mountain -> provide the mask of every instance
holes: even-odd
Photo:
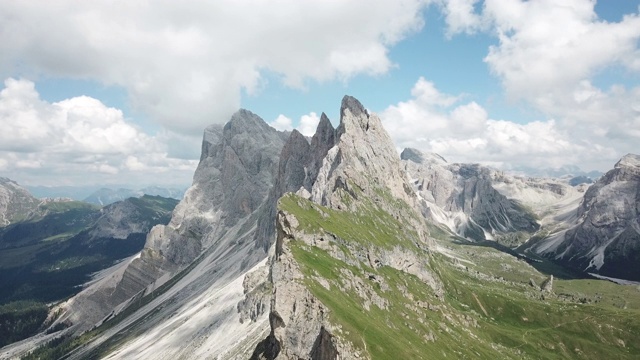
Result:
[[[75,200],[80,201],[86,198],[97,190],[98,186],[26,186],[30,193],[37,198],[69,198]]]
[[[579,206],[574,210],[563,228],[550,234],[546,237],[532,243],[529,247],[530,251],[555,259],[578,269],[612,277],[634,280],[640,280],[640,270],[636,266],[640,257],[640,155],[628,154],[615,164],[614,169],[609,171],[587,190]]]
[[[530,225],[533,214],[542,228],[582,196],[585,186],[576,188],[558,181],[513,177],[472,165],[449,164],[436,155],[407,151],[402,160],[378,118],[353,97],[346,96],[340,105],[340,123],[335,130],[324,113],[314,136],[309,140],[296,131],[280,134],[251,112],[240,109],[225,126],[214,125],[205,129],[200,162],[192,184],[167,225],[150,230],[141,254],[104,272],[79,294],[51,310],[50,332],[0,350],[5,357],[85,359],[89,358],[184,359],[366,359],[499,358],[528,359],[551,358],[636,358],[640,353],[640,295],[635,286],[623,286],[597,279],[573,279],[539,272],[536,268],[551,265],[545,259],[530,261],[487,245],[493,241],[470,241],[438,221],[427,208],[445,210],[434,200],[442,194],[468,218],[487,218],[488,229],[510,232],[506,226],[524,218]],[[451,177],[452,181],[435,181],[434,174]],[[483,196],[493,199],[487,205]]]
[[[140,197],[144,195],[158,196],[180,200],[184,195],[184,191],[173,188],[167,188],[156,186],[149,186],[151,187],[146,187],[139,190],[134,190],[123,188],[116,189],[102,188],[89,195],[82,201],[103,206],[132,197]]]
[[[15,222],[29,218],[37,208],[40,202],[40,201],[31,195],[26,189],[15,182],[7,178],[0,177],[0,226],[5,226]]]
[[[205,129],[202,146],[202,156],[194,176],[194,182],[173,212],[170,222],[165,226],[155,226],[149,233],[140,256],[130,261],[62,305],[60,321],[73,323],[72,331],[81,332],[108,318],[116,316],[129,305],[163,287],[170,278],[172,287],[163,295],[168,299],[163,304],[163,310],[148,318],[136,331],[150,334],[172,322],[165,317],[176,311],[187,302],[209,297],[264,259],[267,255],[263,243],[268,248],[275,229],[271,232],[257,229],[257,221],[270,210],[269,194],[277,175],[280,153],[286,139],[286,134],[274,130],[255,114],[245,110],[236,112],[225,126],[213,125]],[[198,330],[186,325],[182,326],[170,325],[176,334]],[[224,318],[230,316],[227,308],[223,313],[210,315]]]
[[[112,266],[114,262],[133,255],[142,249],[146,233],[155,225],[167,223],[177,200],[158,197],[144,196],[140,198],[132,198],[109,205],[101,209],[91,204],[73,201],[43,203],[39,207],[40,217],[12,224],[0,229],[0,286],[3,290],[0,296],[0,307],[15,308],[33,308],[32,313],[39,314],[39,309],[44,308],[46,318],[46,304],[64,299],[79,292],[84,284],[89,281],[94,273]],[[0,345],[25,336],[22,329],[7,334],[0,330]],[[29,313],[16,319],[16,327],[22,321],[39,317]],[[44,317],[36,324],[36,329],[44,321]],[[16,310],[11,310],[10,316],[15,317]],[[30,305],[17,305],[25,303]]]
[[[450,164],[437,154],[424,154],[415,149],[405,149],[401,155],[406,171],[413,180],[413,184],[424,204],[424,215],[436,222],[444,224],[451,230],[463,237],[477,241],[492,240],[508,244],[522,242],[539,228],[535,215],[518,201],[508,198],[493,187],[494,183],[503,181],[504,175],[489,168],[476,164]]]

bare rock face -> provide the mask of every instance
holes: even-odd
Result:
[[[477,164],[450,164],[437,154],[424,154],[415,149],[405,149],[401,155],[405,169],[413,181],[414,188],[423,201],[423,214],[432,220],[446,224],[455,232],[464,237],[480,241],[490,239],[503,238],[512,233],[521,232],[534,233],[539,227],[533,215],[517,202],[506,197],[493,187],[495,171]]]
[[[273,197],[278,198],[288,191],[334,210],[357,211],[360,207],[379,209],[411,225],[417,235],[414,246],[429,246],[428,231],[418,209],[415,194],[412,190],[392,141],[375,114],[371,114],[354,98],[346,96],[342,101],[340,126],[334,131],[324,113],[310,145],[300,134],[292,133],[280,156],[280,164]],[[299,227],[297,217],[280,209],[276,219],[276,241],[273,255],[269,259],[270,272],[269,279],[272,289],[270,312],[270,334],[258,345],[252,359],[354,359],[362,356],[335,334],[339,331],[329,320],[329,311],[304,285],[303,274],[290,249],[291,242],[300,242],[327,250],[333,256],[340,257],[337,246],[328,240],[334,235],[309,234]],[[363,261],[370,260],[381,266],[386,265],[414,275],[441,293],[441,284],[425,268],[423,263],[413,252],[399,248],[381,249],[372,246],[369,252],[368,247],[349,248],[349,252]],[[358,278],[347,284],[363,298],[366,309],[375,306],[384,309],[388,304]],[[332,287],[326,280],[318,279],[326,287]],[[255,303],[250,296],[241,303]],[[354,278],[347,273],[344,278]]]
[[[414,203],[414,193],[403,170],[393,143],[377,115],[371,114],[354,97],[344,96],[341,107],[341,119],[340,124],[336,131],[336,145],[328,151],[311,192],[313,201],[323,205],[338,208],[345,206],[339,196],[335,196],[337,188],[341,188],[354,192],[349,187],[356,187],[372,198],[378,197],[375,188],[387,188],[395,198],[401,199],[410,204]]]
[[[242,271],[268,256],[264,250],[273,238],[273,231],[255,231],[258,218],[269,209],[269,192],[273,187],[278,170],[279,156],[287,135],[270,127],[258,116],[246,110],[239,110],[225,126],[213,125],[205,129],[200,162],[194,176],[193,184],[187,191],[182,201],[176,206],[168,226],[157,225],[148,233],[144,251],[121,272],[113,275],[113,279],[86,290],[70,302],[67,311],[80,330],[87,328],[132,297],[143,294],[146,288],[159,279],[166,279],[191,263],[200,255],[212,248],[216,259],[232,256],[230,250],[235,245],[236,251],[242,251],[244,260],[227,269],[229,273]],[[245,245],[253,241],[260,245]]]
[[[37,210],[40,200],[34,197],[24,188],[14,181],[7,178],[0,177],[0,227],[8,225],[15,222],[29,218],[33,212]]]
[[[640,279],[640,271],[637,266],[640,256],[640,155],[627,154],[615,166],[587,190],[577,212],[578,219],[577,224],[566,232],[560,245],[553,249],[554,256],[580,269],[609,276],[636,280]]]
[[[543,281],[540,287],[542,292],[551,293],[553,292],[553,275],[550,275],[550,277]]]
[[[108,205],[100,210],[100,216],[96,222],[95,226],[91,229],[89,234],[92,239],[101,238],[109,238],[126,239],[130,234],[139,233],[145,234],[149,232],[153,224],[162,223],[167,223],[171,217],[171,211],[167,209],[157,208],[151,218],[142,212],[150,210],[141,202],[153,201],[153,197],[144,195],[142,198],[128,199]],[[170,199],[165,199],[169,203],[175,204],[178,200]]]

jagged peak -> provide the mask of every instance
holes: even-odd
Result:
[[[316,131],[312,138],[311,143],[312,147],[320,146],[320,144],[330,144],[329,148],[333,146],[335,137],[335,129],[330,121],[324,112],[321,115]]]
[[[367,111],[364,107],[360,102],[360,101],[353,97],[348,95],[345,95],[342,100],[341,107],[341,119],[345,114],[345,110],[349,110],[353,116],[359,117],[360,115],[365,114],[367,118],[369,115]]]
[[[442,165],[448,164],[447,160],[439,154],[435,153],[426,153],[414,148],[405,148],[402,152],[400,156],[402,160],[406,160],[414,162],[420,164],[434,163]]]
[[[303,143],[307,145],[308,148],[309,144],[309,143],[306,137],[300,133],[297,129],[295,129],[290,132],[288,139],[285,144],[284,147],[292,146],[292,144],[301,144]]]
[[[640,155],[632,154],[633,153],[628,153],[628,154],[624,156],[615,164],[615,168],[620,168],[624,167],[629,168],[640,168]]]
[[[234,113],[229,121],[224,127],[224,131],[231,131],[234,133],[246,132],[247,131],[252,132],[252,130],[263,131],[277,131],[269,126],[261,117],[248,110],[244,109],[240,109]]]
[[[317,133],[321,130],[331,129],[332,131],[335,130],[335,129],[327,116],[323,111],[320,117],[320,120],[316,129],[316,133]]]

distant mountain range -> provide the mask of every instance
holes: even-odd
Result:
[[[24,188],[30,192],[35,198],[67,198],[91,203],[103,206],[132,197],[138,197],[145,195],[160,196],[180,200],[184,195],[186,188],[181,189],[172,187],[150,186],[135,190],[123,187],[113,188],[104,187],[100,188],[93,186],[25,186]]]
[[[0,270],[0,347],[30,335],[39,328],[47,316],[47,303],[58,301],[79,292],[84,284],[91,280],[92,274],[112,266],[115,262],[139,252],[143,248],[147,234],[154,225],[167,223],[178,200],[157,196],[143,195],[122,200],[103,207],[66,198],[38,199],[12,180],[0,177]]]
[[[628,154],[609,173],[597,178],[574,172],[554,179],[512,175],[477,164],[449,163],[441,156],[407,148],[400,156],[377,114],[370,113],[357,99],[345,95],[340,106],[340,125],[335,129],[324,113],[311,139],[296,131],[280,133],[251,111],[238,110],[225,125],[211,125],[204,130],[201,158],[191,185],[165,224],[153,226],[145,235],[144,247],[137,256],[101,272],[75,296],[52,307],[39,336],[2,348],[2,357],[86,359],[90,358],[289,359],[542,359],[551,358],[636,359],[640,357],[640,293],[636,286],[621,286],[589,275],[638,279],[640,246],[640,156]],[[105,237],[116,241],[131,232],[146,229],[129,210],[130,206],[102,207],[100,219],[88,219],[83,244]],[[55,263],[53,269],[66,267],[67,262]],[[72,224],[64,219],[50,224]],[[18,287],[17,294],[31,290]]]
[[[184,195],[185,190],[183,190],[172,188],[165,188],[156,186],[152,186],[137,190],[134,190],[123,188],[116,189],[104,188],[97,190],[82,200],[86,202],[103,206],[132,197],[140,197],[144,195],[159,196],[181,200]]]

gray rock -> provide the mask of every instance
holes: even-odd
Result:
[[[37,212],[40,201],[31,195],[28,190],[27,190],[14,181],[7,178],[0,177],[0,227],[4,226],[33,217],[35,212]]]
[[[546,279],[542,282],[540,287],[541,291],[545,292],[546,293],[552,293],[553,291],[553,275],[550,275],[549,278]]]
[[[432,220],[445,223],[455,232],[464,237],[479,241],[503,237],[515,232],[534,233],[539,227],[533,214],[516,201],[506,197],[493,187],[495,172],[489,168],[476,164],[450,164],[437,154],[424,154],[415,149],[405,149],[401,155],[405,169],[413,181],[414,190],[418,193],[423,201],[423,214]]]
[[[577,212],[578,223],[567,231],[561,244],[553,252],[557,257],[580,269],[620,278],[636,280],[640,279],[640,270],[636,265],[640,255],[640,155],[628,154],[586,191]]]
[[[224,269],[224,276],[238,275],[267,256],[265,249],[273,237],[273,232],[259,231],[256,225],[261,214],[268,210],[269,192],[272,188],[278,171],[279,156],[287,135],[270,127],[258,116],[246,110],[239,110],[225,126],[213,125],[204,130],[201,159],[194,175],[193,185],[188,189],[182,201],[176,206],[168,226],[157,225],[149,232],[144,249],[139,257],[133,260],[115,280],[89,288],[70,302],[67,312],[79,331],[91,326],[114,309],[135,297],[145,293],[145,289],[161,277],[165,278],[184,268],[207,250],[210,255],[210,259],[220,266],[229,258],[241,257],[243,262],[237,262]],[[204,278],[197,281],[210,284],[216,278]],[[202,285],[203,290],[209,285]]]

